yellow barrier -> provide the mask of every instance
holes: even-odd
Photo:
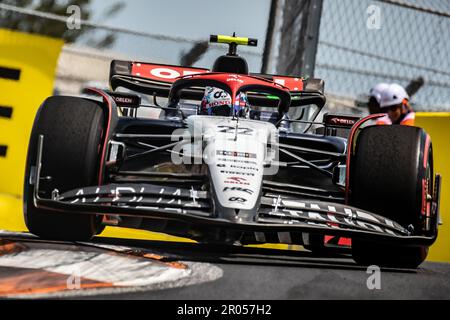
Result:
[[[57,60],[62,47],[63,41],[46,37],[0,29],[0,36],[0,228],[6,228],[19,231],[25,228],[22,216],[22,190],[27,148],[29,136],[36,111],[45,98],[52,94]]]
[[[450,175],[450,163],[449,159],[450,151],[449,143],[450,133],[450,113],[416,113],[416,125],[425,129],[431,137],[433,146],[434,167],[434,171],[441,174],[443,178],[441,194],[441,203],[440,210],[443,223],[439,228],[439,233],[437,242],[431,247],[428,259],[429,261],[446,262],[450,262]]]
[[[0,106],[9,110],[8,115],[0,118],[0,143],[3,147],[3,156],[0,156],[0,193],[18,196],[22,194],[23,181],[25,162],[29,136],[36,111],[45,98],[52,94],[57,60],[64,41],[39,36],[5,30],[0,30]]]

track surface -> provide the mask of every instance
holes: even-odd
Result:
[[[223,276],[216,281],[179,288],[148,292],[131,293],[119,296],[96,296],[101,299],[115,298],[134,299],[179,299],[183,300],[200,299],[222,299],[226,300],[245,299],[450,299],[450,264],[432,263],[425,263],[417,270],[381,269],[381,290],[371,290],[367,289],[367,280],[370,275],[365,267],[358,266],[348,257],[317,258],[308,252],[296,252],[277,250],[249,248],[232,248],[191,244],[105,239],[100,241],[136,247],[150,248],[183,261],[198,261],[211,263],[223,269]]]
[[[114,245],[138,248],[162,255],[169,261],[175,261],[208,263],[223,270],[223,276],[213,281],[169,289],[155,289],[143,291],[109,294],[99,294],[80,298],[85,299],[164,299],[187,300],[220,299],[225,300],[250,299],[450,299],[450,264],[434,263],[425,263],[417,270],[381,269],[381,289],[369,290],[367,286],[367,280],[370,276],[365,267],[357,266],[349,256],[316,257],[305,251],[289,251],[266,249],[202,245],[187,243],[115,239],[111,238],[97,238],[92,246]],[[15,236],[7,238],[20,242],[20,237]],[[24,241],[30,241],[30,236],[24,236]]]

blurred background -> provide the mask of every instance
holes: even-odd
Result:
[[[116,58],[203,67],[211,67],[215,58],[224,52],[225,47],[206,43],[210,34],[236,34],[260,39],[258,48],[241,48],[240,54],[248,59],[251,71],[324,78],[330,108],[346,108],[349,113],[358,113],[366,110],[357,108],[373,85],[379,82],[396,82],[405,86],[415,81],[420,87],[412,100],[417,111],[441,111],[450,109],[450,4],[448,0],[290,0],[238,0],[220,1],[198,0],[185,1],[173,0],[58,0],[0,0],[0,27],[62,38],[65,43],[58,61],[55,89],[60,94],[76,93],[88,83],[107,86],[108,66],[111,59]],[[78,6],[81,22],[67,21],[77,13],[70,5]],[[73,30],[68,29],[71,22]]]

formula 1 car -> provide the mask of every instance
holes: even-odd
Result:
[[[401,126],[377,126],[371,121],[381,115],[359,119],[352,116],[325,114],[320,122],[316,120],[325,103],[324,82],[319,79],[249,73],[247,61],[236,53],[238,45],[257,46],[255,39],[211,35],[211,42],[229,44],[229,52],[216,60],[212,70],[137,62],[112,61],[110,73],[111,92],[90,88],[90,97],[52,96],[44,102],[37,113],[29,143],[24,188],[24,216],[30,232],[40,237],[67,240],[87,240],[100,233],[106,225],[149,230],[192,239],[200,242],[236,245],[271,243],[298,244],[316,252],[327,247],[326,238],[350,239],[352,256],[359,264],[415,268],[425,260],[429,247],[437,238],[440,185],[441,177],[433,173],[432,143],[429,136],[421,128]],[[243,103],[236,97],[246,93],[245,113],[233,111],[226,115],[205,114],[201,109],[207,88],[219,88],[231,97],[233,106]],[[138,111],[144,108],[152,108],[161,111],[158,118],[141,118]],[[149,97],[153,104],[142,104],[141,95]],[[336,131],[347,131],[346,137],[337,136]]]

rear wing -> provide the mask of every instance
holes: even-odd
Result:
[[[113,60],[110,69],[110,84],[112,89],[115,90],[120,87],[145,94],[162,97],[168,97],[172,84],[181,77],[189,75],[207,73],[211,71],[209,69],[177,66],[172,65]],[[316,104],[322,106],[325,104],[325,98],[323,94],[324,88],[324,81],[320,79],[310,79],[306,80],[300,77],[263,74],[256,74],[252,73],[251,76],[263,78],[285,86],[290,90],[292,99],[291,107],[296,107],[311,104]],[[276,106],[276,101],[256,95],[248,95],[250,103],[255,105],[272,107]],[[185,90],[186,98],[194,100],[201,100],[204,94],[204,89],[195,89]]]

